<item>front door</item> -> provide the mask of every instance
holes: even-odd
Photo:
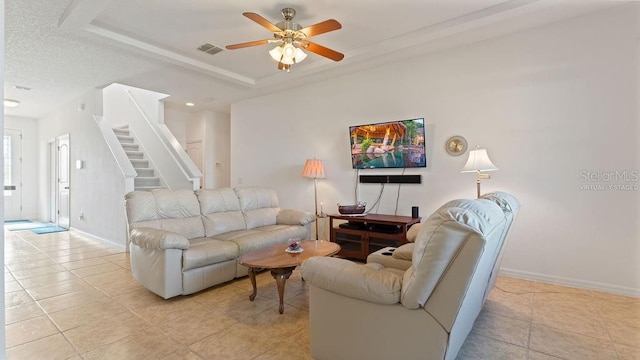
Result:
[[[58,180],[58,187],[57,191],[58,195],[57,200],[57,226],[69,229],[70,217],[70,181],[69,177],[70,171],[69,167],[70,147],[69,134],[64,134],[66,135],[59,136],[57,140],[58,145],[57,150],[58,156],[57,160]]]
[[[4,129],[4,198],[5,220],[17,220],[22,219],[22,182],[21,178],[22,172],[22,166],[21,147],[22,137],[21,130],[11,129]]]

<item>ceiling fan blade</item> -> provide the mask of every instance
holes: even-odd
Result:
[[[325,47],[309,41],[303,41],[302,44],[303,48],[317,54],[328,58],[335,61],[340,61],[344,58],[344,54]]]
[[[226,46],[226,49],[231,50],[243,48],[268,44],[271,40],[256,40],[258,41],[254,41],[248,42],[235,44],[229,45]]]
[[[316,36],[317,35],[332,31],[337,30],[342,28],[341,24],[337,21],[333,19],[331,19],[309,26],[298,31],[304,33],[308,37]]]
[[[279,28],[275,25],[260,15],[256,13],[248,12],[244,12],[243,15],[269,30],[270,31],[275,32],[279,32],[283,30]]]

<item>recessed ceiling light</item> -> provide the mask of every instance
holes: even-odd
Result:
[[[19,101],[10,99],[4,99],[4,106],[7,107],[14,108],[12,107],[17,107],[20,103]]]
[[[195,104],[191,102],[186,102],[185,105],[191,107],[195,106]]]

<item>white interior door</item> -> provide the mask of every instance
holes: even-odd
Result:
[[[203,152],[202,139],[197,141],[187,142],[187,148],[186,150],[188,155],[203,175],[200,183],[200,187],[203,188],[205,183],[204,175],[203,162]]]
[[[51,139],[48,143],[48,169],[47,167],[48,175],[48,218],[45,220],[52,222],[57,222],[57,191],[58,187],[57,174],[57,148],[56,139]]]
[[[12,129],[4,129],[4,141],[3,145],[4,157],[4,198],[5,220],[17,220],[22,219],[22,159],[21,155],[22,145],[22,134],[20,130]]]
[[[58,155],[57,160],[58,181],[57,198],[57,226],[69,229],[70,210],[70,181],[69,176],[70,172],[69,165],[70,148],[69,133],[58,137],[57,142],[58,143],[57,150]]]

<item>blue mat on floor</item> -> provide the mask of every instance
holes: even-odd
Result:
[[[4,225],[5,229],[12,231],[27,230],[29,230],[39,228],[43,228],[55,226],[56,225],[52,223],[38,222],[26,222],[22,223],[12,223],[6,224]]]
[[[4,224],[8,224],[25,223],[29,223],[33,221],[25,219],[23,220],[5,220]]]
[[[32,232],[36,234],[44,234],[68,231],[68,229],[56,226],[49,226],[47,227],[31,229]]]

